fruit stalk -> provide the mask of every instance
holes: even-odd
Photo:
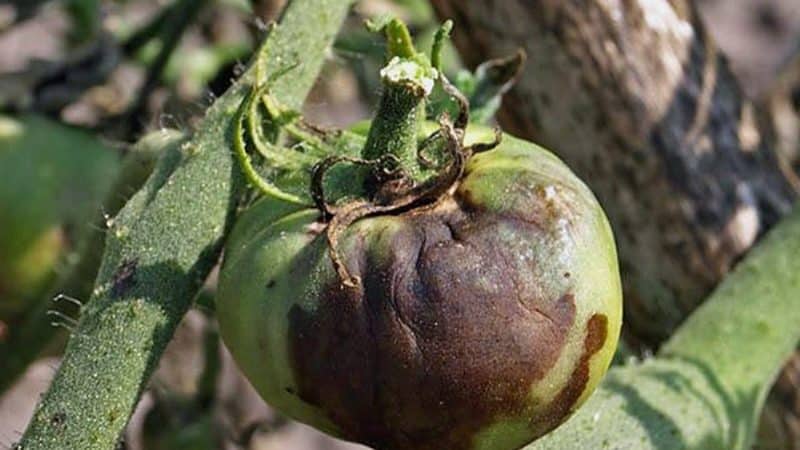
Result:
[[[415,178],[419,173],[419,165],[416,160],[416,154],[418,130],[421,123],[425,118],[425,96],[416,94],[406,86],[391,83],[384,80],[384,89],[376,116],[369,133],[367,142],[362,155],[366,160],[375,160],[386,154],[391,154],[395,156],[400,166],[404,168],[410,177]]]
[[[422,169],[417,158],[418,139],[420,128],[425,118],[426,99],[432,90],[438,73],[424,55],[417,52],[412,43],[407,27],[396,18],[381,26],[387,37],[387,65],[380,71],[384,89],[379,106],[368,135],[367,141],[362,152],[363,159],[375,160],[390,153],[395,157],[399,165],[412,180],[419,181]]]
[[[273,29],[264,43],[270,47],[268,58],[257,58],[239,82],[214,104],[192,139],[182,147],[179,160],[162,160],[143,189],[133,197],[114,220],[114,226],[109,230],[104,257],[90,302],[85,306],[78,326],[69,341],[63,362],[19,444],[23,449],[115,449],[120,434],[175,328],[218,258],[222,242],[230,226],[244,186],[238,166],[234,162],[230,146],[232,122],[254,76],[256,66],[263,65],[268,74],[286,70],[288,75],[274,79],[271,92],[282,104],[299,109],[324,60],[324,54],[339,28],[352,2],[335,0],[294,0],[287,6],[280,25]]]

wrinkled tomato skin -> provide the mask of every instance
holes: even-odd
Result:
[[[559,425],[586,400],[608,368],[618,339],[621,321],[621,291],[614,240],[605,215],[590,190],[553,154],[537,146],[507,135],[496,149],[471,157],[463,178],[451,193],[435,205],[395,215],[365,218],[350,226],[340,241],[340,254],[350,273],[361,280],[356,290],[343,285],[333,267],[319,212],[264,198],[243,214],[231,236],[220,278],[217,307],[222,335],[242,370],[267,402],[287,415],[334,435],[385,450],[470,449],[498,450],[519,448]],[[471,127],[466,142],[491,140],[491,130]]]

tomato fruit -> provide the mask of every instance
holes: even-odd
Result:
[[[236,361],[265,400],[286,415],[337,436],[387,450],[414,449],[517,449],[559,425],[590,395],[609,366],[619,335],[621,320],[621,289],[613,236],[604,213],[590,190],[553,154],[533,144],[505,135],[497,148],[469,157],[461,180],[439,201],[427,206],[360,219],[343,231],[338,250],[346,269],[358,282],[354,288],[344,284],[332,263],[320,211],[264,197],[241,216],[229,239],[218,289],[217,306],[221,332]],[[492,130],[470,125],[464,142],[486,141]]]
[[[117,153],[87,133],[35,115],[23,115],[16,117],[0,115],[0,319],[9,319],[14,317],[43,295],[58,271],[64,271],[68,253],[76,250],[76,245],[87,228],[90,218],[94,217],[119,170],[120,159]]]

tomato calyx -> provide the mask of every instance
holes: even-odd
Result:
[[[327,224],[325,231],[331,259],[344,287],[357,288],[361,281],[348,272],[338,249],[339,238],[350,225],[362,218],[378,215],[395,214],[434,206],[456,186],[463,176],[467,161],[474,153],[492,149],[500,143],[501,133],[496,130],[494,142],[464,146],[464,137],[470,114],[469,100],[441,72],[441,49],[453,25],[448,21],[437,31],[430,57],[415,49],[407,27],[398,19],[388,18],[367,24],[369,29],[385,34],[387,42],[386,66],[380,71],[384,89],[379,107],[366,139],[356,153],[352,145],[342,149],[342,142],[358,142],[350,136],[342,138],[341,132],[321,129],[305,122],[299,113],[284,108],[269,95],[269,80],[256,80],[239,108],[234,130],[234,151],[249,183],[263,194],[299,205],[315,205],[321,213],[321,222]],[[448,112],[442,112],[437,119],[440,128],[421,141],[419,136],[426,119],[427,100],[437,85],[458,106],[454,121]],[[277,144],[283,131],[297,141],[289,148]],[[250,159],[250,153],[262,160],[261,171]]]
[[[464,138],[469,119],[469,101],[435,66],[440,64],[441,43],[449,34],[452,24],[447,21],[437,34],[433,48],[431,62],[422,54],[413,49],[406,26],[394,18],[380,28],[387,33],[390,61],[381,73],[385,87],[380,108],[371,129],[360,159],[335,156],[327,158],[314,167],[311,189],[315,204],[329,222],[326,231],[330,257],[343,285],[350,288],[358,288],[361,283],[357,276],[350,274],[340,255],[338,243],[341,235],[349,226],[360,219],[376,215],[395,214],[416,209],[433,207],[447,195],[463,176],[467,161],[473,153],[489,150],[499,145],[502,134],[497,130],[494,142],[465,147]],[[327,202],[324,189],[325,173],[341,161],[370,167],[365,187],[369,198],[352,201],[337,207]],[[439,117],[439,129],[420,142],[416,139],[424,118],[425,101],[433,88],[433,82],[439,82],[444,91],[454,99],[459,108],[454,122],[446,112]],[[438,157],[431,158],[425,153],[438,151]],[[432,175],[425,178],[425,171],[431,171]]]
[[[323,190],[323,177],[328,165],[322,164],[315,169],[313,189],[316,193],[315,198],[318,207],[324,215],[331,218],[326,229],[326,237],[328,241],[331,260],[344,286],[356,289],[360,284],[359,278],[350,274],[340,256],[338,245],[339,238],[348,227],[359,219],[380,214],[393,214],[418,209],[435,207],[459,181],[463,175],[467,160],[473,153],[492,149],[500,143],[502,134],[498,131],[494,142],[467,147],[463,145],[464,128],[458,130],[445,114],[440,120],[440,128],[431,138],[435,136],[443,139],[451,161],[441,170],[437,176],[420,184],[415,184],[406,177],[387,180],[376,193],[372,200],[351,202],[339,208],[333,207],[325,201]],[[379,161],[376,165],[381,172]],[[338,160],[328,160],[333,163]]]

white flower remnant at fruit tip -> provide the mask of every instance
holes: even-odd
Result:
[[[380,72],[381,77],[385,80],[391,83],[398,84],[410,82],[420,86],[424,91],[426,95],[430,94],[433,89],[435,81],[438,76],[438,71],[434,68],[430,67],[426,67],[412,60],[405,59],[398,57],[394,57]]]

